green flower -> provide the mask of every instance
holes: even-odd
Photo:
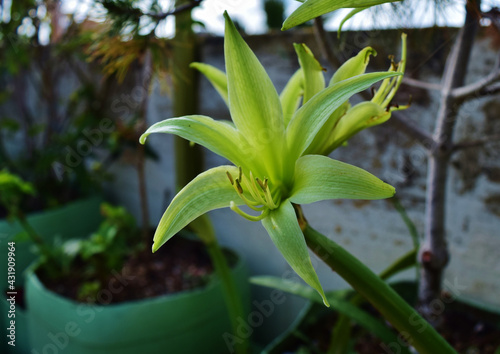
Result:
[[[155,251],[190,222],[210,210],[227,207],[249,220],[262,222],[273,242],[296,273],[322,295],[326,305],[324,293],[310,259],[306,244],[297,220],[292,203],[305,204],[328,199],[378,199],[392,197],[395,192],[394,188],[362,169],[319,155],[302,156],[332,113],[352,95],[369,87],[375,82],[401,74],[396,72],[372,73],[359,75],[337,82],[313,95],[301,108],[295,111],[290,109],[286,95],[279,96],[264,69],[256,57],[238,33],[229,17],[225,12],[226,25],[225,34],[225,53],[227,77],[216,69],[198,64],[198,68],[212,72],[212,81],[228,104],[233,122],[221,121],[199,115],[167,119],[152,126],[142,135],[140,141],[144,143],[148,135],[156,132],[175,134],[207,148],[231,161],[236,166],[219,166],[200,174],[176,195],[162,217],[155,233],[153,251]],[[240,209],[245,204],[247,211]]]

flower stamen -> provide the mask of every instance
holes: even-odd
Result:
[[[241,216],[251,221],[259,221],[265,218],[269,213],[269,209],[265,209],[261,214],[257,216],[253,216],[244,212],[232,201],[230,203],[230,209],[232,210]]]
[[[230,208],[238,214],[248,219],[254,221],[261,220],[266,217],[270,210],[278,208],[279,204],[279,190],[276,194],[276,199],[274,198],[268,183],[268,179],[266,177],[263,181],[257,177],[254,177],[251,171],[249,173],[249,179],[244,175],[240,166],[238,173],[238,178],[234,178],[228,171],[226,173],[231,184],[239,196],[247,206],[253,210],[262,212],[259,216],[254,216],[244,212],[238,207],[234,201],[231,201]]]

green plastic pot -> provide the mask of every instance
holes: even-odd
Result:
[[[86,236],[97,228],[102,219],[99,206],[103,200],[99,195],[70,203],[62,207],[29,215],[27,220],[47,242],[51,243],[55,236],[63,239]],[[1,286],[2,292],[8,287],[7,276],[8,242],[13,241],[22,229],[17,223],[12,224],[4,220],[0,220],[0,279],[4,279]],[[16,334],[16,347],[8,346],[2,339],[2,353],[29,353],[29,348],[28,338],[26,329],[27,325],[26,319],[27,314],[17,303],[15,308]],[[31,251],[32,243],[18,241],[15,245],[15,251],[16,289],[20,289],[23,285],[23,276],[26,269],[38,257]],[[11,319],[7,317],[10,305],[3,295],[0,304],[0,313],[3,338],[6,338],[6,330]]]
[[[196,290],[120,304],[102,305],[89,305],[76,302],[60,296],[46,289],[34,272],[30,272],[27,278],[26,289],[27,304],[30,312],[29,323],[30,342],[32,346],[30,353],[112,354],[163,353],[179,354],[220,353],[228,353],[223,337],[223,333],[230,333],[231,328],[224,300],[220,281],[216,277],[204,288]],[[247,266],[240,257],[232,272],[245,303],[249,303],[249,287]],[[126,291],[126,282],[122,289],[109,289],[106,293],[107,302],[113,291]]]

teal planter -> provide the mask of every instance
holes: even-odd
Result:
[[[90,198],[70,203],[63,207],[33,214],[28,216],[28,221],[49,244],[54,238],[58,236],[64,239],[86,236],[97,228],[102,219],[99,206],[103,200],[101,196]],[[2,281],[0,288],[3,294],[7,287],[7,275],[8,243],[23,229],[16,223],[12,224],[4,220],[0,220],[0,277]],[[2,353],[29,353],[29,346],[27,332],[26,313],[17,302],[15,309],[16,347],[8,346],[3,339],[0,349]],[[31,252],[31,242],[15,242],[15,253],[16,289],[20,289],[23,285],[24,272],[37,256]],[[6,330],[11,319],[7,317],[10,305],[6,300],[6,296],[2,295],[0,303],[0,313],[2,329],[2,338],[6,339]]]
[[[205,287],[201,289],[132,302],[101,306],[83,304],[61,297],[46,289],[33,272],[27,276],[26,289],[27,304],[30,312],[29,324],[30,342],[32,346],[30,353],[107,354],[168,353],[176,354],[229,353],[223,338],[223,333],[230,332],[231,328],[219,280],[215,278]],[[249,295],[248,270],[246,264],[240,258],[232,271],[239,290],[248,305]],[[126,291],[125,283],[122,289],[108,289],[112,297],[112,291]]]

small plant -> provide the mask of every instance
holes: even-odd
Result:
[[[122,207],[116,207],[104,202],[101,206],[101,213],[104,219],[97,231],[85,239],[68,240],[62,244],[60,248],[63,252],[63,256],[68,257],[71,261],[67,269],[68,273],[75,268],[79,269],[80,286],[77,292],[77,300],[84,301],[95,300],[97,294],[106,284],[109,276],[113,270],[121,269],[125,260],[145,248],[145,244],[141,242],[137,243],[139,232],[133,216]]]
[[[137,243],[139,232],[132,215],[122,207],[116,207],[106,203],[101,204],[101,212],[104,218],[98,230],[85,239],[73,239],[62,242],[56,237],[53,244],[47,244],[38,234],[26,219],[20,208],[20,204],[26,195],[35,195],[34,185],[24,181],[19,177],[4,170],[0,172],[0,202],[9,212],[9,219],[17,221],[23,228],[25,237],[17,237],[33,242],[40,257],[37,263],[37,272],[50,282],[56,282],[64,279],[73,278],[78,280],[78,289],[76,293],[76,298],[81,301],[88,301],[88,299],[96,299],[95,295],[103,288],[112,271],[121,268],[125,260],[145,247],[144,243]]]

